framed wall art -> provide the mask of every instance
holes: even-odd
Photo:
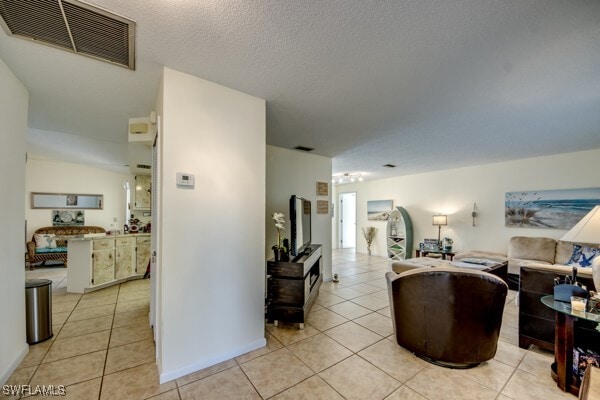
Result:
[[[505,227],[524,227],[558,229],[569,230],[596,205],[600,205],[600,188],[586,188],[582,189],[569,189],[534,191],[505,192]]]
[[[393,200],[375,200],[373,201],[367,201],[367,212],[368,220],[379,221],[386,221],[388,220],[393,209]]]
[[[320,196],[328,196],[328,182],[317,182],[317,195]]]
[[[329,212],[329,202],[326,200],[317,200],[317,214],[328,214]]]
[[[52,222],[53,226],[84,226],[85,222],[84,211],[80,210],[52,210]]]

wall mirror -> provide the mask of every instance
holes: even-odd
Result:
[[[95,194],[78,194],[48,193],[31,192],[31,209],[103,209],[103,195]]]

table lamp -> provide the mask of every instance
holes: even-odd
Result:
[[[582,243],[591,243],[595,244],[600,243],[600,205],[597,205],[587,214],[560,239],[564,241]],[[593,281],[597,291],[600,291],[600,263],[596,259],[592,264]]]
[[[447,224],[447,215],[437,214],[439,215],[433,215],[432,225],[437,226],[438,226],[438,246],[442,247],[441,246],[441,226],[446,226]]]

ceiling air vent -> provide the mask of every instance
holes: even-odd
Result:
[[[21,38],[31,40],[65,50],[129,68],[135,69],[134,45],[135,31],[135,22],[88,4],[75,0],[0,0],[0,23],[8,34]]]
[[[295,147],[294,148],[294,149],[302,151],[309,152],[314,150],[314,148],[307,147],[303,146],[297,146]]]
[[[384,164],[383,167],[390,168],[394,168],[397,166],[393,164],[391,164],[387,163],[389,164]]]

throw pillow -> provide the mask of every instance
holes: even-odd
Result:
[[[568,265],[572,266],[583,267],[591,267],[592,261],[596,256],[600,255],[600,248],[592,248],[585,246],[574,245],[574,250],[573,254],[570,259]]]
[[[56,248],[57,244],[55,238],[55,234],[34,234],[34,239],[37,248]]]
[[[571,265],[571,264],[575,263],[581,258],[582,246],[575,244],[573,244],[573,252],[568,262],[567,261],[567,265]]]

